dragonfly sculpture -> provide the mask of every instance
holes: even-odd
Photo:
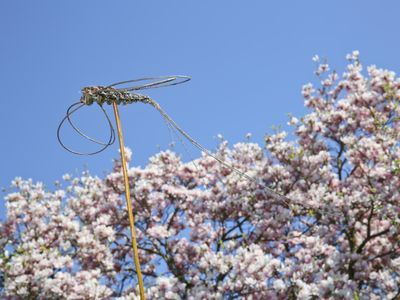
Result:
[[[172,129],[174,129],[184,136],[188,141],[200,150],[240,176],[259,185],[268,197],[272,198],[285,207],[289,207],[290,202],[288,198],[265,186],[258,180],[239,170],[212,153],[203,146],[182,129],[161,107],[157,102],[148,96],[136,93],[135,91],[177,85],[189,81],[191,78],[187,76],[177,75],[172,76],[143,78],[118,82],[107,86],[90,86],[82,88],[82,95],[79,102],[73,104],[68,108],[65,116],[61,121],[57,130],[57,137],[60,144],[63,148],[72,153],[80,155],[93,155],[101,152],[114,143],[116,135],[111,120],[103,106],[104,104],[113,105],[115,117],[117,125],[121,156],[122,166],[125,184],[125,193],[130,221],[132,244],[138,278],[139,288],[141,299],[144,300],[144,290],[136,242],[136,238],[134,224],[134,219],[130,197],[129,184],[126,165],[122,132],[118,110],[118,105],[140,102],[153,106],[161,115]],[[107,142],[102,142],[88,136],[72,122],[71,115],[83,107],[92,105],[94,103],[98,104],[105,116],[109,127],[110,133],[109,138]],[[67,121],[75,131],[83,137],[101,146],[99,150],[93,152],[85,153],[74,150],[66,146],[62,140],[61,135],[61,129]],[[148,82],[148,83],[137,85],[137,82]],[[133,84],[132,86],[124,87],[128,84]]]

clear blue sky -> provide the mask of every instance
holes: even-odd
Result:
[[[217,144],[216,134],[221,133],[232,143],[243,141],[246,133],[253,132],[253,141],[261,144],[264,134],[271,131],[271,125],[286,124],[288,112],[298,115],[305,114],[300,92],[303,84],[314,80],[312,72],[314,67],[311,57],[315,54],[328,57],[331,65],[341,73],[345,64],[344,55],[358,48],[364,64],[374,64],[397,71],[400,66],[400,43],[398,38],[400,2],[363,0],[315,1],[236,1],[232,0],[204,1],[103,1],[99,0],[71,1],[38,1],[2,0],[0,4],[0,74],[1,96],[0,123],[1,145],[0,168],[0,187],[8,187],[15,176],[43,181],[50,187],[65,173],[79,174],[86,165],[92,173],[101,176],[111,168],[111,159],[118,156],[117,143],[101,154],[91,157],[79,157],[66,152],[57,143],[55,134],[58,123],[69,105],[78,100],[80,87],[91,85],[103,85],[122,80],[154,75],[183,74],[192,76],[193,80],[184,85],[147,92],[184,128],[208,148],[213,149]],[[141,105],[124,106],[121,112],[126,144],[134,150],[133,165],[144,165],[148,157],[158,151],[157,145],[165,149],[170,141],[170,136],[162,119],[154,109]],[[77,120],[89,129],[99,132],[104,132],[104,121],[91,106]],[[3,203],[0,199],[0,217],[4,215]],[[191,149],[192,155],[196,157],[200,154]]]

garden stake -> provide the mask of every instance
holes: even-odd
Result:
[[[131,199],[129,181],[127,167],[123,138],[121,125],[117,102],[114,101],[113,104],[114,113],[117,127],[118,137],[120,149],[121,162],[125,188],[125,195],[127,207],[130,226],[132,247],[133,249],[134,261],[136,269],[139,287],[140,296],[141,300],[145,300],[144,287],[140,265],[139,257],[136,238],[135,227],[135,220],[133,212],[133,207]]]

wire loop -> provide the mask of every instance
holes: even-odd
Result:
[[[69,152],[74,154],[81,155],[92,155],[97,154],[103,151],[115,142],[115,131],[109,116],[102,106],[99,105],[107,120],[108,126],[109,124],[110,133],[109,137],[108,142],[101,142],[97,140],[92,138],[84,133],[73,123],[71,119],[71,115],[86,105],[80,102],[76,102],[69,107],[65,116],[60,123],[57,130],[57,139],[61,146]],[[96,151],[92,152],[79,152],[68,147],[62,142],[61,136],[60,132],[63,125],[66,120],[76,132],[80,135],[86,139],[103,146],[103,147]]]

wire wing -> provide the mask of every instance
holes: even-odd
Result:
[[[184,83],[190,80],[191,77],[183,75],[169,75],[171,76],[152,77],[148,77],[130,80],[114,83],[106,87],[114,87],[131,83],[146,81],[149,82],[144,84],[117,88],[115,89],[119,90],[132,91],[164,87],[176,85]]]

